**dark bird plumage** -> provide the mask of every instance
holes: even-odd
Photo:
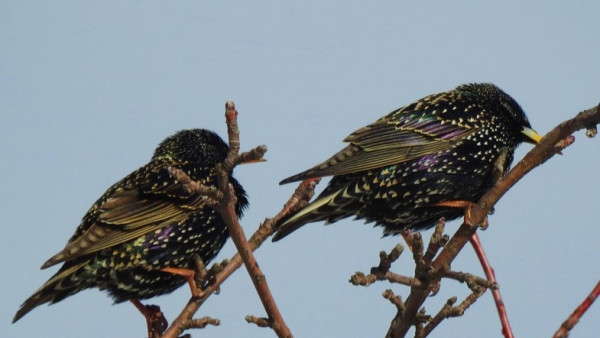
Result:
[[[186,282],[183,277],[159,270],[167,267],[193,269],[196,255],[207,264],[216,256],[228,238],[228,230],[219,214],[206,204],[202,195],[189,193],[169,172],[168,167],[180,168],[193,179],[209,186],[216,186],[217,180],[214,166],[225,159],[228,149],[227,144],[215,133],[202,129],[182,130],[161,142],[150,162],[110,187],[89,210],[64,249],[44,263],[42,269],[64,262],[57,273],[23,303],[12,322],[16,321],[37,306],[44,303],[55,303],[82,290],[95,287],[108,291],[116,303],[132,299],[144,299],[172,292]],[[245,191],[234,178],[230,177],[237,199],[236,211],[240,216],[248,204]]]
[[[503,148],[508,150],[505,171],[509,168],[516,147],[523,141],[535,143],[541,138],[531,127],[524,112],[515,100],[493,84],[466,84],[447,92],[431,95],[390,113],[372,124],[357,130],[344,140],[348,145],[329,159],[313,168],[283,180],[282,184],[309,178],[333,175],[327,187],[315,200],[295,214],[283,221],[273,239],[277,241],[307,223],[319,221],[330,223],[352,216],[383,226],[385,234],[395,234],[405,229],[421,230],[431,227],[438,218],[455,219],[462,215],[463,211],[456,208],[432,206],[443,201],[465,200],[475,202],[491,187],[494,164]]]

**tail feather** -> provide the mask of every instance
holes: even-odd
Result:
[[[363,153],[362,149],[352,144],[350,144],[341,150],[323,163],[317,165],[312,168],[282,180],[279,184],[281,185],[310,178],[351,173],[363,170],[365,169],[360,166],[360,159],[355,158],[357,154]]]
[[[347,190],[349,186],[343,188],[324,195],[322,194],[314,201],[286,220],[278,226],[272,241],[275,242],[280,240],[304,225],[311,222],[326,221],[326,224],[333,223],[341,219],[354,215],[360,207],[355,205],[357,203],[355,199],[348,195]]]
[[[82,267],[88,264],[88,261],[84,261],[80,263],[60,270],[41,287],[23,303],[15,315],[12,322],[14,323],[36,307],[45,303],[53,304],[87,287],[82,279],[78,278],[77,273]]]

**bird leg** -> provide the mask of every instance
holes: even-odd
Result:
[[[160,336],[165,331],[168,326],[168,322],[161,311],[159,306],[153,305],[144,305],[137,299],[134,298],[129,300],[142,314],[145,318],[147,323],[148,335],[149,338],[153,338],[155,333]]]
[[[431,206],[441,207],[460,208],[464,210],[464,223],[471,226],[478,226],[485,230],[488,226],[488,220],[486,215],[482,224],[476,224],[472,221],[473,217],[472,214],[476,212],[480,212],[482,210],[478,204],[469,201],[463,200],[454,200],[452,201],[445,201],[436,203]]]
[[[190,269],[186,269],[170,267],[159,269],[161,271],[177,275],[184,277],[188,284],[190,288],[193,297],[196,298],[200,297],[200,292],[195,279],[195,271]]]

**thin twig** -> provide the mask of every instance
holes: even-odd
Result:
[[[505,338],[515,338],[510,325],[506,308],[501,296],[499,288],[492,289],[492,294],[502,326],[502,333]],[[478,236],[476,232],[471,238],[470,241],[474,249],[481,264],[487,279],[493,283],[497,283],[494,270],[489,263]]]
[[[389,271],[392,263],[398,259],[403,251],[403,246],[399,243],[387,255],[385,251],[380,251],[380,262],[378,266],[371,268],[370,274],[366,275],[361,272],[357,272],[350,277],[350,283],[357,286],[368,286],[376,281],[387,281],[391,283],[396,283],[412,287],[422,287],[422,284],[419,279],[402,275]]]
[[[222,166],[217,166],[219,191],[223,192],[224,198],[216,207],[227,226],[231,237],[241,257],[270,320],[271,326],[279,337],[291,337],[292,335],[283,318],[269,289],[265,276],[262,272],[255,258],[236,214],[236,205],[237,201],[233,187],[229,182],[229,174],[237,163],[241,163],[238,155],[240,146],[239,133],[237,118],[238,113],[233,102],[229,101],[226,104],[226,110],[225,115],[227,123],[229,146],[229,150]],[[261,151],[267,151],[265,146],[255,149],[253,154],[244,155],[244,160],[254,159],[258,156],[262,157]]]
[[[204,317],[202,318],[193,319],[189,320],[182,325],[180,326],[180,330],[185,331],[183,330],[192,329],[200,329],[204,328],[209,325],[215,326],[219,326],[220,324],[220,320],[209,317]]]
[[[443,277],[446,278],[453,279],[462,283],[466,283],[471,291],[477,291],[482,288],[491,289],[498,289],[498,284],[472,274],[456,271],[447,271],[443,273]]]
[[[251,315],[247,315],[245,318],[248,323],[253,323],[260,327],[271,327],[272,325],[271,321],[267,318],[261,317],[256,317]]]
[[[479,290],[473,292],[468,296],[457,306],[453,306],[457,299],[454,297],[450,298],[444,306],[438,313],[435,317],[432,318],[429,322],[423,329],[421,335],[417,338],[423,338],[428,336],[444,319],[454,317],[462,316],[467,309],[480,297],[485,293],[486,289],[481,287]]]
[[[561,326],[554,335],[553,338],[567,338],[570,331],[578,322],[583,315],[597,298],[600,294],[600,282],[598,282],[592,291],[567,319],[561,325]]]
[[[444,237],[445,219],[443,217],[437,221],[434,230],[429,242],[428,247],[424,255],[423,259],[426,263],[430,263],[441,247],[445,245],[448,239],[447,237]]]

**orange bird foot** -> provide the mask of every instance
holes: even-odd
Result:
[[[159,270],[161,271],[181,276],[185,278],[190,288],[193,297],[197,298],[200,297],[200,291],[196,285],[195,278],[195,271],[190,269],[186,269],[167,267],[169,268],[164,268]]]
[[[475,224],[472,220],[472,214],[479,211],[481,209],[478,204],[469,201],[463,200],[456,200],[452,201],[448,201],[440,202],[433,204],[433,206],[455,208],[459,208],[464,210],[464,223],[471,226],[478,226],[485,230],[489,226],[487,216],[486,216],[482,224]]]

